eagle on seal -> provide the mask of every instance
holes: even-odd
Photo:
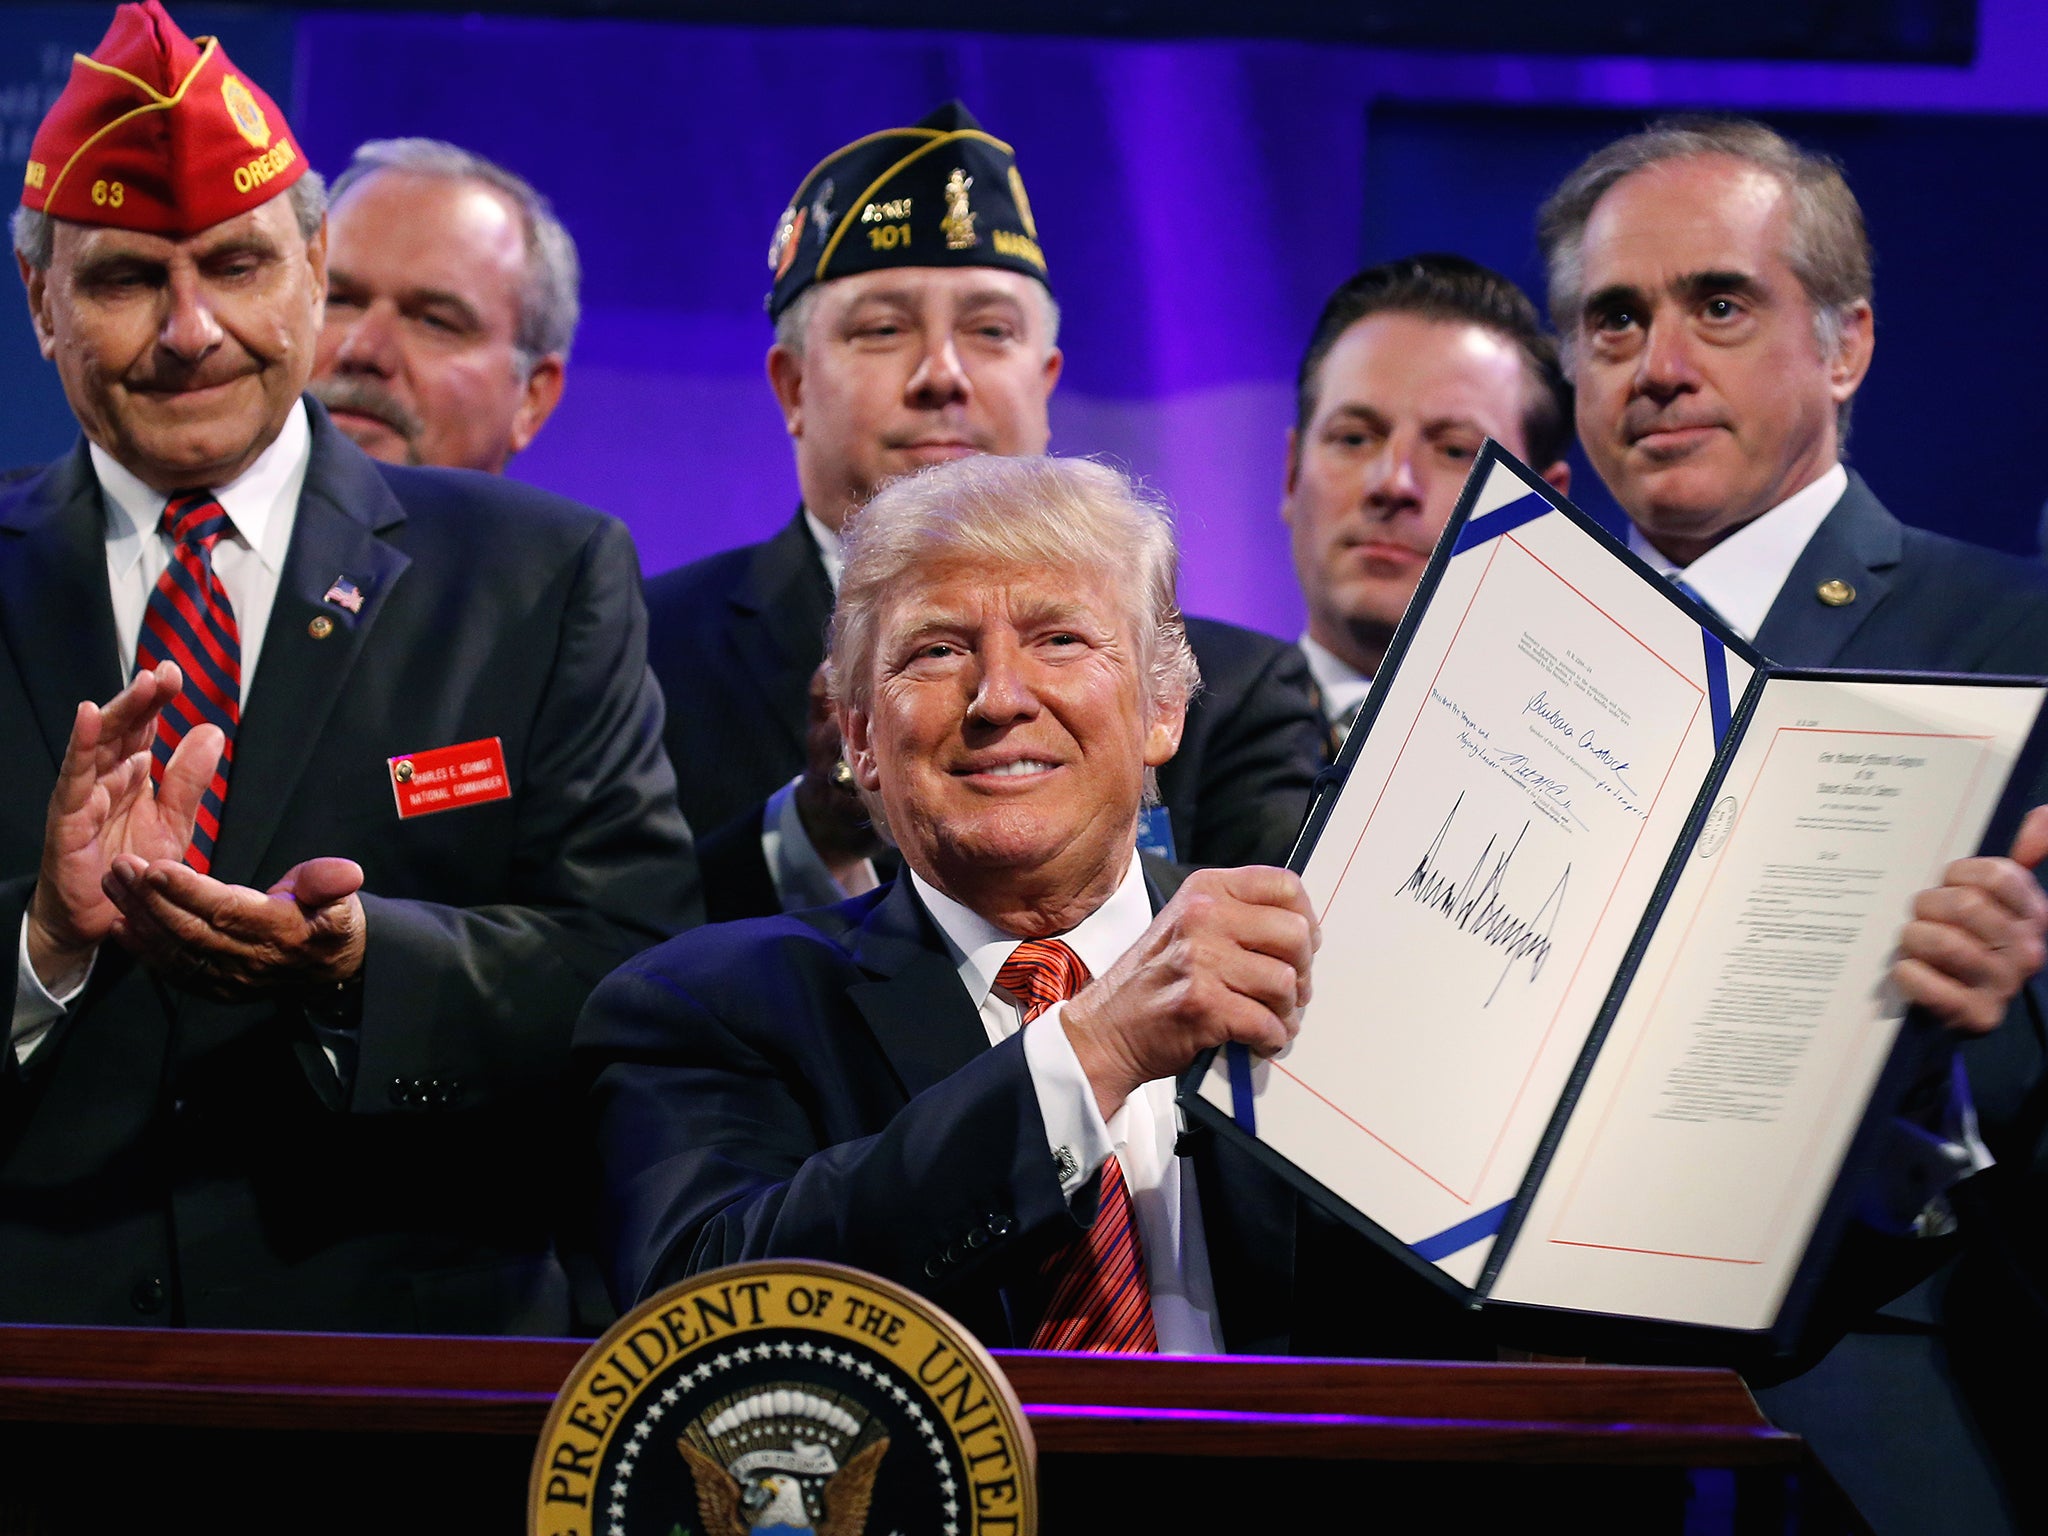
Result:
[[[798,1477],[778,1470],[752,1475],[745,1484],[684,1436],[676,1444],[689,1466],[697,1492],[698,1512],[707,1536],[863,1536],[879,1464],[891,1441],[879,1437],[850,1458],[823,1486],[824,1519],[813,1524]]]

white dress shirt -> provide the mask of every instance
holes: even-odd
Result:
[[[1688,566],[1680,570],[1631,524],[1628,547],[1663,576],[1680,578],[1745,640],[1753,640],[1807,543],[1848,488],[1847,471],[1838,461],[1823,475],[1770,510],[1727,536]]]
[[[212,566],[233,608],[240,640],[241,701],[245,710],[251,697],[257,664],[292,534],[310,455],[310,428],[302,402],[292,409],[277,437],[245,472],[213,493],[232,523],[213,548]],[[108,575],[121,677],[132,678],[139,635],[151,595],[172,557],[173,541],[159,527],[167,496],[146,485],[94,443],[88,451],[102,492]],[[91,967],[55,996],[44,987],[29,964],[26,918],[18,936],[17,984],[10,1034],[18,1060],[24,1060],[83,989]]]
[[[1144,1255],[1157,1339],[1162,1353],[1218,1353],[1222,1343],[1193,1168],[1173,1153],[1178,1127],[1174,1081],[1162,1078],[1142,1085],[1106,1122],[1060,1020],[1065,1004],[1055,1004],[1026,1026],[1017,1000],[995,986],[997,975],[1021,942],[905,870],[936,922],[993,1046],[1023,1028],[1025,1056],[1048,1136],[1048,1157],[1071,1152],[1073,1172],[1061,1181],[1069,1199],[1095,1177],[1109,1155],[1117,1155],[1131,1196]],[[1079,955],[1092,977],[1104,974],[1149,927],[1154,915],[1137,852],[1111,898],[1073,929],[1058,937]]]

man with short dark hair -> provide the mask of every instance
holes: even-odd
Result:
[[[1687,119],[1657,125],[1601,149],[1564,180],[1539,217],[1552,308],[1577,394],[1578,433],[1590,459],[1633,522],[1632,547],[1658,568],[1677,576],[1778,664],[2048,675],[2048,577],[2027,563],[1900,524],[1841,460],[1852,402],[1870,363],[1875,342],[1869,249],[1860,211],[1838,167],[1755,122]],[[1770,1412],[1804,1434],[1880,1530],[1997,1530],[2039,1524],[2038,1447],[2044,1417],[1999,1393],[1996,1410],[1972,1414],[1954,1391],[1957,1376],[2003,1377],[2048,1367],[2048,1316],[2021,1254],[2039,1241],[2042,1053],[2037,1016],[2013,1020],[1963,1051],[1976,1110],[1998,1166],[1954,1188],[1970,1239],[1962,1267],[1946,1267],[1848,1337],[1813,1370],[1762,1395]],[[1986,1162],[1963,1095],[1929,1141],[1952,1166],[1941,1183]],[[1938,1243],[1907,1244],[1890,1256],[1910,1276],[1948,1255]],[[1985,1438],[2000,1444],[2011,1481],[2003,1490],[1986,1454]],[[1938,1206],[1923,1226],[1954,1225]]]
[[[954,102],[913,126],[865,136],[830,156],[801,183],[774,230],[769,310],[777,331],[766,365],[793,447],[802,504],[796,517],[768,542],[709,557],[649,581],[650,659],[669,702],[669,739],[685,813],[702,832],[708,905],[714,918],[799,909],[869,887],[880,843],[848,788],[830,712],[815,678],[839,568],[838,543],[850,517],[888,479],[961,456],[1038,454],[1048,445],[1047,402],[1061,372],[1058,321],[1036,223],[1011,151]],[[1207,685],[1191,707],[1178,754],[1159,771],[1160,805],[1141,818],[1141,842],[1168,857],[1209,865],[1284,860],[1304,813],[1323,742],[1299,653],[1265,636],[1215,621],[1189,621]]]
[[[371,456],[388,462],[499,471],[533,440],[560,400],[579,310],[580,272],[575,244],[544,197],[519,176],[472,152],[436,139],[371,140],[358,148],[331,192],[326,308],[309,392],[327,407],[336,425]]]
[[[1308,614],[1302,645],[1339,747],[1451,514],[1480,445],[1490,436],[1537,470],[1561,492],[1568,488],[1571,403],[1553,342],[1528,298],[1500,273],[1455,255],[1425,254],[1368,267],[1344,282],[1324,305],[1297,372],[1297,418],[1288,435],[1287,480],[1281,508]]]
[[[456,1332],[562,1332],[570,1320],[566,1282],[551,1250],[550,1203],[564,1151],[552,1134],[574,1012],[604,970],[695,917],[694,865],[657,735],[660,704],[644,663],[637,565],[624,527],[587,509],[517,484],[373,464],[303,395],[325,288],[323,196],[282,116],[209,39],[192,40],[151,0],[121,7],[94,57],[83,57],[37,133],[13,238],[36,332],[84,432],[72,454],[0,494],[0,930],[15,955],[0,1094],[0,1316],[10,1321]]]

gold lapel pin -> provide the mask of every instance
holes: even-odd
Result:
[[[1855,601],[1856,592],[1853,586],[1839,579],[1830,579],[1819,584],[1816,590],[1816,594],[1820,601],[1831,607],[1843,607]]]
[[[318,615],[311,619],[307,627],[308,634],[316,640],[325,639],[333,633],[335,628],[334,620],[325,615]]]

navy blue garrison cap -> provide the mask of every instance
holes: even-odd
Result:
[[[889,267],[997,267],[1048,281],[1033,214],[1010,145],[986,133],[965,106],[956,99],[912,126],[871,133],[839,149],[808,173],[778,220],[769,256],[773,284],[766,300],[770,317],[778,316],[812,283]]]

